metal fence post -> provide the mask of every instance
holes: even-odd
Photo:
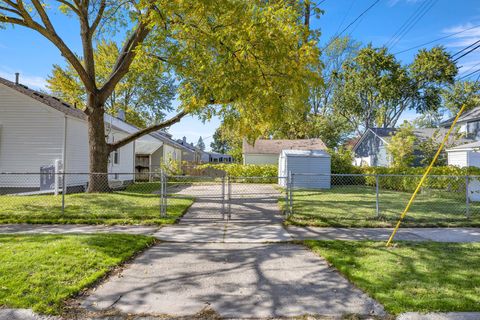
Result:
[[[164,207],[163,205],[164,210],[163,215],[166,216],[167,216],[168,200],[168,176],[165,172],[164,174]]]
[[[376,216],[378,217],[380,216],[379,201],[379,175],[377,174],[375,175],[376,183]]]
[[[288,217],[289,213],[289,196],[290,188],[289,183],[288,176],[286,177],[282,177],[279,179],[285,179],[285,188],[286,186],[285,195],[284,212],[285,216]]]
[[[289,214],[292,215],[293,215],[293,195],[294,181],[294,177],[290,170],[289,172],[290,190],[290,194],[289,199],[290,197],[289,210]]]
[[[161,171],[160,174],[160,200],[159,198],[160,204],[160,214],[162,218],[164,215],[164,207],[163,209],[164,203],[164,178],[163,171]],[[149,174],[150,176],[150,173]]]
[[[465,187],[466,195],[466,217],[469,218],[470,218],[470,208],[469,191],[469,176],[467,175],[466,174],[465,179],[466,189]]]
[[[222,219],[225,219],[225,181],[225,176],[222,176],[222,207],[221,211],[222,217]]]
[[[230,176],[227,176],[227,183],[228,181],[227,188],[227,192],[228,210],[228,219],[231,219],[231,181]]]

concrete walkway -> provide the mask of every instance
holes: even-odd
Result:
[[[277,204],[279,192],[269,185],[234,185],[232,187],[231,215],[222,214],[222,199],[212,193],[212,189],[195,186],[184,189],[180,193],[195,195],[196,201],[177,225],[162,228],[155,233],[156,238],[169,242],[160,244],[148,250],[140,256],[118,276],[114,276],[97,288],[82,302],[82,306],[92,312],[102,312],[113,309],[125,314],[139,314],[187,316],[195,314],[207,307],[211,308],[221,316],[228,318],[265,318],[299,316],[307,314],[316,314],[324,316],[341,316],[346,314],[373,315],[384,315],[383,307],[351,284],[321,258],[299,245],[279,243],[293,239],[280,223],[284,221]]]

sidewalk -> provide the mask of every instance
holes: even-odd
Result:
[[[163,241],[174,242],[206,243],[211,242],[219,243],[224,242],[238,243],[285,242],[295,240],[359,240],[386,241],[392,232],[393,228],[336,228],[304,227],[290,226],[285,228],[278,223],[256,223],[246,220],[241,221],[223,220],[220,215],[217,220],[210,222],[189,221],[189,217],[180,224],[160,227],[154,226],[102,226],[80,225],[48,225],[22,224],[0,225],[0,234],[80,234],[103,233],[121,233],[151,235]],[[400,228],[394,240],[448,242],[480,242],[480,228]],[[200,210],[197,206],[191,210]]]

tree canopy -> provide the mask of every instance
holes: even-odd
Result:
[[[176,89],[173,78],[164,69],[163,62],[153,59],[142,60],[136,59],[131,65],[129,73],[119,81],[111,95],[105,102],[105,111],[113,115],[117,114],[119,110],[124,110],[126,114],[126,121],[139,127],[155,124],[165,118],[166,111],[172,111],[172,103]],[[85,89],[78,75],[72,65],[67,62],[66,68],[55,64],[52,73],[47,80],[47,88],[56,96],[67,102],[85,110],[87,95]],[[94,55],[96,63],[96,83],[105,83],[114,64],[120,52],[119,46],[114,42],[102,40],[97,45]]]

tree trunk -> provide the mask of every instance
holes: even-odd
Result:
[[[107,144],[104,120],[104,107],[95,102],[98,100],[94,97],[89,97],[88,127],[89,149],[89,164],[90,172],[89,183],[87,192],[91,193],[94,192],[107,192],[111,191],[108,182],[108,169],[109,149]]]

